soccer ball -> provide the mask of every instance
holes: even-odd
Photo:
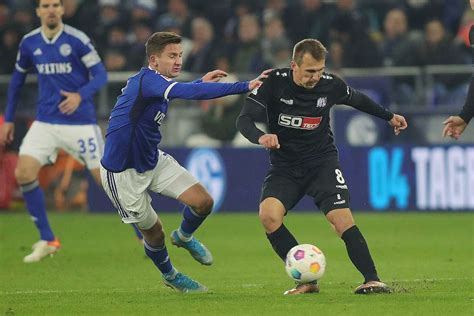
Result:
[[[326,264],[326,260],[322,251],[316,246],[309,244],[301,244],[292,248],[288,253],[285,262],[286,271],[290,278],[300,283],[306,283],[318,280],[324,275]]]

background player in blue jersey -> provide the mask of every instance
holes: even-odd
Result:
[[[101,172],[103,187],[118,211],[124,223],[135,223],[143,234],[145,242],[145,252],[161,272],[166,285],[182,292],[205,292],[207,288],[176,270],[172,265],[167,252],[162,224],[151,205],[151,200],[148,190],[176,199],[186,205],[180,227],[171,233],[171,241],[174,245],[187,249],[200,264],[209,265],[213,262],[211,252],[192,235],[211,212],[214,202],[204,187],[185,169],[168,154],[157,149],[162,137],[159,128],[166,115],[169,101],[173,99],[210,99],[232,94],[245,93],[261,85],[259,78],[266,77],[266,72],[250,82],[216,83],[219,79],[227,74],[219,69],[208,73],[201,79],[188,83],[177,82],[172,79],[180,75],[182,64],[182,56],[181,37],[173,33],[159,32],[152,35],[146,43],[148,66],[129,78],[111,113],[107,130],[104,153],[101,163]]]
[[[101,132],[96,123],[96,116],[92,96],[107,82],[107,74],[99,56],[88,38],[83,32],[62,23],[64,9],[61,0],[38,0],[36,11],[42,25],[24,36],[20,44],[17,60],[8,91],[8,98],[3,131],[1,138],[1,143],[11,143],[14,137],[14,116],[20,91],[28,72],[38,73],[39,92],[36,119],[26,135],[20,148],[19,159],[15,174],[22,191],[28,210],[40,233],[40,240],[33,245],[33,252],[24,258],[24,262],[35,262],[57,251],[60,245],[48,222],[43,192],[38,185],[38,173],[42,166],[55,161],[58,148],[62,148],[87,166],[98,183],[100,183],[99,161],[102,154],[103,144]]]

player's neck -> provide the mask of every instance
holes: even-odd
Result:
[[[53,29],[51,29],[44,25],[41,27],[42,31],[46,37],[47,38],[50,40],[54,38],[62,29],[63,27],[63,23],[58,23],[58,25]]]

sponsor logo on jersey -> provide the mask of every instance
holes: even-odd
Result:
[[[321,97],[319,98],[318,98],[316,107],[321,108],[325,107],[327,104],[327,97]]]
[[[66,44],[62,44],[59,49],[61,55],[65,57],[71,54],[72,50],[71,46],[69,44],[65,43]]]
[[[282,113],[279,115],[278,124],[281,126],[293,128],[298,129],[313,130],[317,128],[320,124],[322,117],[310,117],[298,116],[294,116],[287,114]]]
[[[344,200],[339,200],[341,201],[337,201],[332,204],[337,205],[338,205],[346,203],[346,201]]]
[[[343,189],[348,189],[347,185],[336,185],[336,188]]]
[[[42,50],[39,48],[37,48],[33,53],[34,56],[37,56],[42,55]]]
[[[154,116],[154,121],[159,125],[157,126],[161,126],[162,123],[166,115],[167,114],[160,112],[162,111],[158,111],[155,117]]]
[[[39,74],[44,74],[48,75],[53,74],[67,74],[72,72],[72,67],[71,63],[67,62],[69,63],[53,63],[37,64],[36,67]]]
[[[280,101],[288,105],[293,105],[294,102],[293,99],[285,99],[281,98]]]

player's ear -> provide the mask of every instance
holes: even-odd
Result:
[[[295,69],[297,66],[296,62],[293,60],[290,62],[290,66],[291,70],[295,70]]]

